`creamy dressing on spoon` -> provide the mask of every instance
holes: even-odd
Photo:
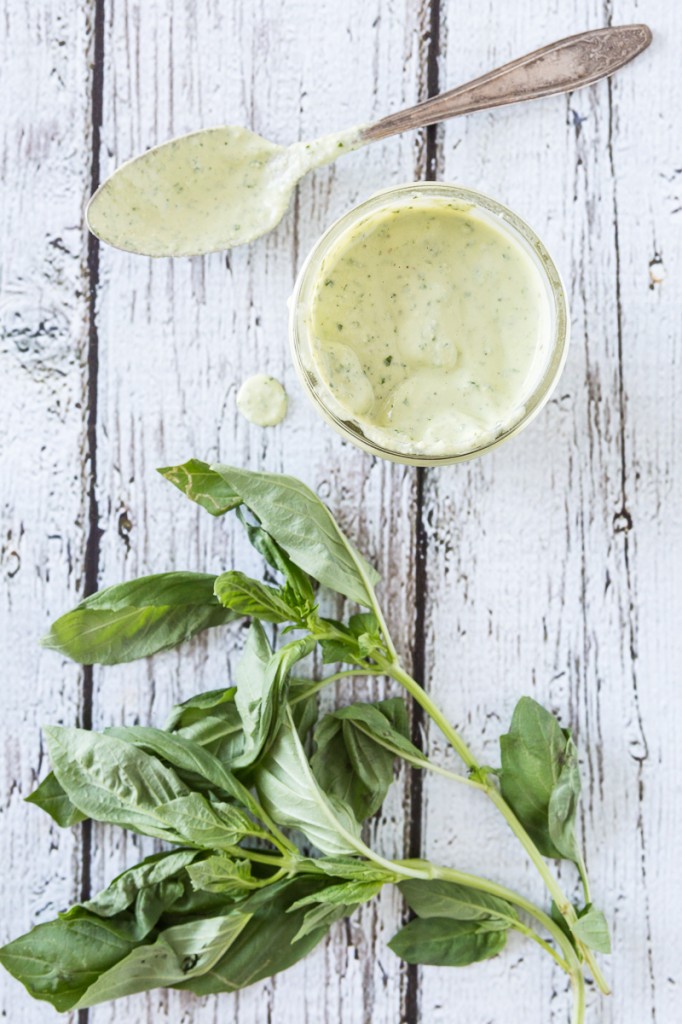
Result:
[[[313,358],[341,414],[355,422],[367,438],[393,451],[417,455],[451,455],[472,452],[511,428],[524,414],[527,401],[539,383],[548,364],[551,341],[549,300],[541,273],[520,243],[481,210],[466,204],[415,196],[409,201],[379,210],[347,229],[324,259],[312,300],[309,322]]]
[[[223,250],[252,240],[271,230],[285,214],[294,185],[307,171],[328,163],[363,144],[359,127],[286,147],[280,146],[246,129],[232,125],[198,132],[172,140],[121,166],[100,188],[91,199],[87,212],[88,226],[100,239],[119,248],[152,256],[181,256]]]

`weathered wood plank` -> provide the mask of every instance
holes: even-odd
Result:
[[[631,474],[621,455],[622,403],[618,333],[619,263],[616,251],[612,150],[620,128],[613,122],[607,83],[584,92],[452,122],[443,135],[444,177],[477,187],[506,201],[532,224],[548,244],[565,276],[572,311],[573,341],[565,373],[551,404],[524,434],[480,462],[428,476],[427,499],[430,667],[433,685],[453,720],[473,739],[485,763],[499,763],[497,736],[506,729],[517,696],[530,692],[574,727],[583,753],[584,800],[583,825],[596,901],[606,907],[614,927],[615,956],[606,969],[614,984],[615,997],[593,1012],[599,1020],[619,1021],[637,1014],[649,1020],[653,1011],[640,965],[642,946],[632,940],[632,925],[641,915],[645,880],[634,848],[641,814],[638,786],[639,763],[628,751],[628,741],[641,750],[640,723],[631,642],[633,593],[622,537],[623,473]],[[567,983],[560,971],[515,940],[505,957],[465,972],[423,970],[422,1018],[434,1022],[449,1019],[454,1001],[467,1021],[507,1021],[510,1004],[522,1006],[526,1020],[567,1020]],[[489,12],[467,3],[446,5],[444,81],[454,84],[552,39],[601,22],[601,6],[587,2],[571,9],[499,8],[494,36],[489,32]],[[425,838],[429,853],[505,880],[538,897],[542,894],[533,873],[493,812],[466,794],[451,794],[442,782],[427,782]],[[645,55],[636,69],[622,70],[622,120],[632,117],[632,77],[653,82],[651,56]],[[630,200],[617,211],[619,224],[637,217]],[[571,892],[575,875],[564,869],[561,879]]]
[[[0,729],[4,781],[0,815],[0,858],[4,871],[1,943],[56,915],[79,895],[79,832],[62,832],[37,809],[22,803],[48,768],[39,728],[45,721],[76,722],[83,678],[79,669],[37,646],[50,621],[82,596],[87,518],[86,407],[88,318],[86,244],[80,216],[90,181],[90,28],[87,5],[57,0],[49,5],[4,4],[0,40],[3,103],[0,112],[0,368],[2,383],[0,410],[0,564],[2,571],[0,657],[3,668],[3,711]],[[57,1016],[33,1003],[14,980],[3,971],[0,980],[0,1016],[17,1024],[33,1024]]]
[[[153,473],[156,466],[195,455],[298,474],[328,500],[352,535],[384,570],[396,634],[409,649],[414,601],[411,586],[414,473],[366,459],[325,430],[298,387],[288,353],[286,304],[298,265],[322,229],[349,205],[388,183],[414,177],[415,141],[408,138],[358,155],[302,184],[296,209],[272,236],[244,250],[199,260],[153,262],[102,250],[99,476],[103,522],[101,573],[103,582],[171,567],[260,567],[231,523],[216,522],[187,504]],[[106,29],[105,110],[103,136],[106,170],[145,146],[203,124],[243,123],[281,142],[324,133],[417,98],[419,25],[411,6],[376,0],[340,5],[299,0],[295,3],[211,4],[195,10],[182,3],[120,3],[110,8]],[[401,964],[383,946],[401,914],[395,895],[388,896],[333,934],[332,941],[287,975],[233,997],[203,1000],[158,993],[91,1011],[90,1020],[102,1024],[124,1015],[129,1024],[149,1020],[211,1022],[229,1014],[240,1022],[370,1020],[392,1024],[402,1016]],[[238,627],[150,663],[96,673],[95,723],[162,720],[172,701],[226,680],[243,638]],[[283,379],[290,394],[290,414],[281,428],[266,432],[250,426],[236,414],[235,393],[242,378],[263,369]],[[139,843],[99,829],[92,875],[97,885],[139,856]],[[397,787],[378,827],[380,849],[395,856],[402,852],[401,788]]]
[[[608,719],[614,757],[628,764],[628,782],[639,798],[640,811],[634,826],[621,820],[620,800],[606,769],[604,787],[611,792],[606,820],[618,821],[616,837],[627,854],[614,866],[619,888],[617,926],[622,954],[614,976],[618,995],[606,1021],[616,1023],[635,1004],[639,1018],[664,1022],[680,1015],[680,964],[675,952],[682,941],[682,922],[672,910],[679,838],[680,752],[677,731],[680,718],[679,671],[682,649],[679,621],[682,604],[682,477],[679,404],[682,358],[682,162],[679,158],[680,105],[679,48],[682,14],[678,6],[616,2],[611,5],[614,24],[646,18],[655,33],[649,63],[633,66],[631,75],[614,78],[611,91],[613,176],[619,274],[619,339],[621,358],[623,441],[622,501],[613,519],[625,575],[628,612],[623,641],[632,651],[631,673],[612,684],[624,686],[629,713],[614,721],[610,704],[604,703],[603,717]]]

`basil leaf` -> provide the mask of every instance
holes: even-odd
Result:
[[[165,727],[166,731],[187,726],[198,720],[202,719],[204,711],[211,711],[224,705],[233,706],[236,687],[230,687],[203,692],[179,704],[173,706]]]
[[[583,910],[578,919],[571,927],[573,935],[582,943],[590,949],[605,954],[611,953],[611,940],[608,925],[604,913],[590,906]]]
[[[255,823],[251,819],[245,812],[236,806],[205,797],[197,793],[190,793],[183,797],[178,797],[158,807],[155,812],[160,820],[168,825],[175,837],[176,842],[192,844],[204,849],[219,850],[233,847],[247,837],[268,838],[268,833]]]
[[[115,923],[118,933],[140,942],[153,930],[162,914],[183,896],[187,882],[187,869],[201,854],[194,850],[179,850],[156,854],[146,858],[139,864],[117,876],[109,886],[91,899],[74,907],[61,916],[62,920],[70,920],[85,911],[103,918],[118,918]]]
[[[279,695],[275,687],[276,679],[269,669],[274,654],[260,622],[254,620],[249,629],[245,646],[235,672],[237,687],[235,695],[235,704],[239,714],[244,737],[242,752],[236,758],[237,767],[245,767],[254,762],[263,750],[272,725],[279,712]]]
[[[189,883],[185,869],[198,854],[193,850],[154,855],[121,875],[105,890],[86,904],[75,906],[55,920],[38,925],[29,932],[0,949],[0,963],[20,981],[34,998],[49,1001],[60,1013],[73,1009],[103,974],[121,961],[152,932],[162,914],[178,904],[180,895]]]
[[[208,854],[204,851],[198,850],[182,851],[177,852],[189,852],[194,854],[196,859],[188,865],[183,874],[179,877],[184,883],[184,893],[165,909],[156,930],[204,918],[223,915],[232,909],[238,909],[238,903],[226,894],[216,894],[195,890],[192,885],[189,873],[190,868]]]
[[[49,814],[60,827],[70,827],[84,820],[87,816],[76,808],[64,791],[53,772],[50,772],[35,790],[26,798],[26,802],[36,805]]]
[[[183,783],[193,790],[209,789],[221,798],[225,795],[234,799],[258,817],[261,809],[246,786],[216,757],[197,743],[185,737],[180,737],[154,728],[138,727],[115,727],[105,730],[105,734],[124,741],[147,751],[168,763],[176,772]]]
[[[580,856],[579,846],[575,834],[575,825],[581,786],[576,747],[569,733],[564,733],[566,740],[562,763],[557,781],[551,793],[548,809],[548,831],[553,844],[562,856],[577,863]]]
[[[298,930],[291,940],[292,944],[296,944],[311,933],[316,934],[318,929],[323,928],[327,930],[338,920],[350,915],[356,906],[317,904],[304,912],[302,921]]]
[[[267,622],[279,623],[297,620],[297,614],[283,599],[280,591],[250,578],[241,572],[229,571],[216,578],[214,591],[217,598],[224,607],[240,615],[251,616]]]
[[[349,619],[348,623],[348,627],[351,632],[357,639],[364,635],[369,635],[380,640],[380,629],[378,621],[375,614],[371,612],[353,614]]]
[[[175,646],[205,629],[227,623],[238,617],[238,613],[222,607],[213,592],[216,577],[209,574],[179,572],[152,575],[107,588],[89,597],[52,624],[50,631],[42,641],[43,646],[56,650],[83,664],[114,664],[131,661]]]
[[[314,733],[317,748],[311,760],[312,769],[318,782],[325,792],[338,798],[351,807],[356,818],[361,822],[379,809],[393,781],[393,764],[396,756],[405,756],[423,761],[422,753],[408,740],[409,728],[405,703],[400,697],[376,703],[358,703],[338,709],[322,718]]]
[[[225,955],[248,923],[251,916],[233,909],[229,914],[189,922],[173,926],[162,931],[152,943],[139,946],[98,977],[73,1007],[79,1009],[153,988],[169,986],[206,973]]]
[[[56,776],[70,799],[86,815],[96,820],[118,824],[137,832],[173,842],[196,844],[201,847],[216,849],[232,846],[248,835],[263,835],[261,831],[242,810],[231,805],[208,800],[200,794],[190,792],[173,771],[142,750],[109,735],[102,735],[79,729],[51,727],[46,730],[48,747]]]
[[[299,869],[306,872],[321,873],[338,878],[364,882],[397,882],[400,876],[381,867],[371,862],[349,857],[321,857],[312,859],[304,858],[299,862]]]
[[[372,613],[362,613],[350,616],[349,627],[351,631],[357,638],[358,648],[362,658],[372,658],[376,653],[384,651],[384,646],[377,617]]]
[[[555,718],[532,698],[524,697],[516,704],[509,733],[500,737],[501,755],[501,792],[543,855],[549,857],[575,859],[577,847],[574,836],[578,778],[574,747],[568,732],[562,730]]]
[[[251,862],[247,860],[236,860],[223,853],[207,857],[190,866],[187,871],[194,889],[214,893],[218,893],[234,896],[243,896],[246,892],[261,886],[261,881],[253,877]]]
[[[232,768],[246,768],[255,764],[265,751],[279,723],[283,710],[282,702],[283,692],[293,665],[310,653],[315,647],[315,640],[310,636],[289,643],[273,654],[261,625],[258,621],[254,621],[250,628],[243,654],[236,671],[237,688],[235,702],[241,719],[244,736],[243,752],[232,760]]]
[[[314,493],[297,479],[283,475],[253,472],[223,465],[213,465],[212,468],[242,500],[245,505],[257,516],[265,530],[284,550],[295,564],[327,587],[365,606],[372,606],[373,586],[381,579],[341,531],[330,511]]]
[[[242,753],[244,745],[242,722],[235,703],[236,687],[230,687],[226,689],[212,691],[202,694],[174,707],[164,729],[184,739],[188,739],[200,745],[225,764],[231,764],[236,756]]]
[[[272,819],[279,824],[300,830],[322,853],[337,854],[355,852],[360,839],[360,828],[350,810],[333,796],[327,796],[319,786],[312,772],[294,725],[288,710],[273,744],[255,773],[255,783],[261,802]]]
[[[356,906],[373,898],[381,889],[384,883],[381,879],[377,881],[347,881],[334,885],[329,886],[319,893],[311,894],[299,899],[292,904],[288,912],[304,907],[321,903],[333,905]]]
[[[164,729],[181,739],[199,745],[226,766],[232,766],[237,758],[244,755],[245,740],[241,717],[235,702],[237,687],[231,687],[224,690],[217,690],[202,694],[174,707]],[[317,697],[314,692],[306,699],[299,699],[299,692],[307,692],[311,686],[311,679],[286,677],[287,665],[305,655],[313,646],[313,640],[306,640],[301,644],[288,645],[283,655],[273,655],[262,630],[262,662],[240,664],[238,674],[242,681],[242,710],[250,717],[248,704],[252,702],[257,715],[252,724],[255,730],[258,718],[258,698],[251,691],[267,682],[265,678],[270,659],[274,658],[272,669],[279,667],[279,680],[275,677],[273,681],[282,687],[287,684],[298,732],[303,739],[317,718]],[[196,776],[191,779],[193,788],[202,788],[202,781]],[[247,646],[256,639],[247,639]]]
[[[395,954],[408,963],[442,966],[463,966],[495,956],[503,949],[506,942],[506,930],[487,930],[484,923],[473,920],[455,920],[447,918],[430,917],[415,919],[397,933],[388,944]]]
[[[214,516],[220,516],[240,505],[241,499],[221,476],[210,468],[208,464],[195,459],[192,459],[182,465],[160,468],[158,472],[187,496]]]
[[[269,565],[284,576],[286,582],[285,589],[291,596],[293,605],[303,612],[309,612],[313,609],[315,596],[312,582],[308,574],[295,565],[283,549],[258,522],[251,523],[244,514],[243,509],[239,507],[237,515],[245,529],[249,540],[252,545],[261,555]]]
[[[322,653],[322,665],[338,664],[336,663],[355,664],[362,659],[362,655],[357,640],[354,638],[344,639],[340,637],[332,639],[320,639],[319,644]]]
[[[257,516],[264,529],[296,566],[328,587],[368,607],[372,604],[372,588],[380,578],[340,530],[329,510],[313,492],[298,480],[282,475],[255,472],[222,465],[209,466],[197,460],[192,460],[180,466],[163,468],[158,471],[187,496],[215,515],[221,515],[243,503]],[[310,600],[309,589],[300,578],[297,582],[305,593],[301,595]],[[270,562],[276,552],[271,547],[266,556]]]
[[[110,922],[93,916],[67,921],[59,919],[41,924],[0,949],[0,964],[23,984],[33,998],[48,1001],[60,1012],[71,1010],[101,974],[127,955],[135,945],[133,940],[122,937]]]
[[[332,619],[319,617],[319,624],[326,627],[326,632],[334,634],[319,639],[319,643],[323,654],[323,664],[329,664],[342,662],[354,664],[366,659],[375,658],[378,653],[385,654],[385,645],[381,635],[376,617],[371,612],[351,616],[348,625]]]
[[[360,904],[373,898],[382,888],[383,881],[362,882],[356,881],[349,881],[330,886],[318,893],[310,894],[296,901],[288,908],[287,913],[295,912],[303,908],[307,908],[301,926],[292,941],[296,942],[321,926],[330,927],[332,923],[351,914]]]
[[[48,749],[55,775],[69,798],[82,813],[96,820],[114,823],[145,834],[172,841],[177,838],[167,824],[159,818],[156,809],[174,799],[186,796],[189,791],[172,771],[164,767],[157,759],[114,738],[75,728],[47,727],[45,731]]]
[[[400,883],[398,887],[409,907],[421,918],[445,918],[463,921],[488,921],[500,928],[509,928],[518,918],[515,908],[507,901],[470,887],[437,879],[427,880],[411,879]]]
[[[303,958],[327,934],[328,926],[324,923],[294,943],[294,938],[300,929],[306,913],[304,908],[290,913],[286,912],[293,902],[302,897],[322,890],[327,882],[323,878],[298,877],[277,882],[258,891],[239,904],[240,910],[252,916],[225,956],[207,974],[174,986],[181,989],[188,989],[199,995],[235,991],[286,969]]]

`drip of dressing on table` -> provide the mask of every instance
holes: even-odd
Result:
[[[245,379],[238,392],[236,401],[239,412],[250,422],[261,427],[270,427],[279,424],[285,417],[287,410],[287,397],[283,386],[277,379],[263,374],[258,374]]]
[[[432,198],[377,211],[348,229],[325,258],[313,296],[310,323],[313,353],[319,372],[342,414],[357,424],[368,439],[404,454],[447,455],[472,452],[508,430],[524,415],[526,405],[547,368],[551,344],[550,305],[544,282],[533,260],[517,240],[474,207]]]

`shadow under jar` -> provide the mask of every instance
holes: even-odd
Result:
[[[374,455],[405,464],[429,466],[463,461],[491,450],[526,426],[547,401],[563,369],[568,343],[567,301],[560,275],[546,248],[530,228],[508,208],[477,191],[440,183],[415,183],[384,190],[346,213],[327,230],[311,251],[300,271],[290,303],[290,337],[296,369],[317,411],[346,439]]]

